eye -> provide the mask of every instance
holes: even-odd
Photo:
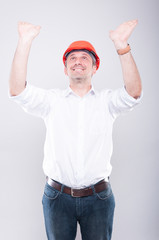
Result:
[[[85,56],[83,56],[83,59],[87,59],[87,57]]]
[[[76,57],[71,57],[70,60],[74,60],[75,58]]]

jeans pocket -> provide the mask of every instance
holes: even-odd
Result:
[[[48,185],[48,183],[46,183],[44,191],[44,197],[48,198],[46,199],[54,200],[59,196],[60,192],[57,190]]]
[[[109,183],[108,182],[108,186],[107,189],[104,190],[98,193],[96,193],[96,195],[98,198],[98,199],[102,200],[106,200],[107,199],[111,196],[112,196],[113,193],[111,187]]]

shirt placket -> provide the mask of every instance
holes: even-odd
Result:
[[[77,123],[78,129],[78,136],[77,153],[77,177],[76,179],[78,183],[82,182],[84,175],[84,143],[84,118],[85,102],[85,98],[81,98],[79,101],[78,112],[78,125]]]

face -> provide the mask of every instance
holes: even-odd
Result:
[[[71,79],[91,79],[91,78],[96,72],[96,67],[97,66],[93,65],[93,61],[90,55],[87,53],[83,51],[77,51],[70,53],[68,57],[67,58],[67,65],[64,70],[66,75]]]

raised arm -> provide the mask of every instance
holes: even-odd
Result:
[[[137,67],[130,51],[128,53],[121,55],[119,55],[121,63],[123,75],[124,82],[127,92],[133,97],[137,99],[141,94],[142,86],[140,76]],[[111,39],[114,43],[116,50],[123,49],[125,49],[128,45],[128,39],[136,26],[138,22],[137,20],[131,20],[133,21],[129,21],[122,24],[115,30],[114,31],[110,31],[110,37]]]
[[[39,34],[41,26],[35,26],[29,23],[21,22],[19,22],[18,25],[18,29],[19,37],[18,44],[14,57],[11,69],[10,77],[9,82],[9,88],[11,96],[15,96],[19,94],[24,90],[26,81],[27,71],[27,66],[29,54],[33,39]]]

